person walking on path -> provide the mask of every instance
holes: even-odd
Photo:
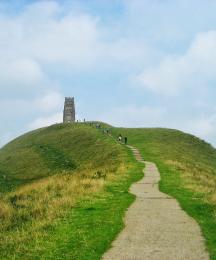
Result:
[[[128,138],[126,136],[124,139],[125,145],[127,145]]]
[[[123,135],[119,134],[118,139],[119,142],[123,141],[122,140],[122,136]]]

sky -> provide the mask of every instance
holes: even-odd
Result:
[[[77,118],[81,120],[101,120],[115,126],[132,127],[164,127],[178,129],[195,135],[216,146],[216,4],[216,0],[90,0],[51,0],[47,1],[15,0],[0,0],[0,147],[15,137],[28,131],[62,121],[63,104],[65,96],[75,96]]]

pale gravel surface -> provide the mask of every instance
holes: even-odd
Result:
[[[160,174],[155,164],[150,162],[145,162],[146,166],[144,170],[145,176],[142,180],[132,185],[130,192],[136,195],[136,200],[128,210],[125,217],[125,227],[113,243],[111,249],[103,256],[103,260],[141,260],[145,259],[154,260],[200,260],[209,259],[209,255],[205,249],[204,241],[198,224],[181,209],[177,201],[171,197],[159,191],[158,184],[160,178]],[[138,161],[144,162],[138,150],[130,146],[135,156]]]

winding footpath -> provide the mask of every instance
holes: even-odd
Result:
[[[130,192],[136,195],[136,200],[128,210],[125,217],[125,227],[113,243],[111,249],[103,255],[103,260],[161,260],[206,260],[210,258],[205,248],[204,241],[199,227],[195,220],[187,215],[180,207],[177,201],[173,198],[159,191],[158,184],[160,180],[160,174],[155,164],[153,163],[144,161],[136,148],[128,146],[133,151],[134,155],[138,161],[145,163],[144,178],[131,186]]]

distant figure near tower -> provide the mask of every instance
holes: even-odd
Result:
[[[63,116],[63,123],[74,123],[75,121],[75,108],[74,97],[65,97],[64,109]]]

